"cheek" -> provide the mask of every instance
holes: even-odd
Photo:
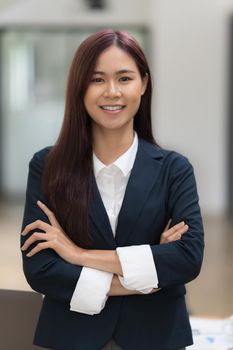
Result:
[[[86,93],[84,97],[84,105],[87,111],[89,111],[93,109],[96,105],[96,95],[90,88]]]
[[[87,102],[93,98],[94,92],[93,94],[93,89],[92,89],[89,87],[86,92],[84,96],[84,102],[86,102],[87,100]]]
[[[130,98],[130,104],[132,108],[137,109],[138,109],[141,101],[141,91],[140,89],[136,89],[132,91]]]
[[[132,102],[138,102],[138,101],[140,102],[142,94],[142,89],[141,85],[137,85],[139,84],[135,85],[134,85],[130,87],[130,90],[128,90],[128,95],[130,98]]]

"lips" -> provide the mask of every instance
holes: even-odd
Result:
[[[101,109],[109,111],[118,111],[123,109],[124,107],[125,109],[125,105],[103,105],[99,107],[101,108]]]

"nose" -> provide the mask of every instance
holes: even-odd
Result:
[[[104,92],[104,97],[107,98],[112,98],[112,99],[121,97],[121,93],[122,94],[118,84],[115,82],[109,82],[106,87],[106,88]]]

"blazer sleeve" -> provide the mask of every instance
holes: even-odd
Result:
[[[166,244],[152,245],[151,248],[158,276],[159,286],[161,288],[169,287],[174,285],[187,283],[197,277],[200,271],[203,259],[204,241],[204,236],[203,227],[195,178],[192,166],[186,158],[174,152],[172,159],[168,168],[168,192],[167,203],[168,219],[171,218],[171,226],[183,221],[189,226],[189,230],[184,234],[180,240]]]
[[[55,299],[69,303],[82,270],[81,266],[74,265],[66,262],[62,259],[51,249],[46,249],[31,257],[27,257],[26,255],[28,251],[22,253],[24,274],[30,286],[36,291]],[[35,154],[30,162],[26,194],[26,200],[22,227],[22,231],[25,226],[39,219],[48,223],[50,222],[47,217],[37,205],[37,199],[43,202],[49,207],[48,199],[43,195],[41,184],[41,178],[45,154],[49,152],[45,149]],[[21,247],[24,242],[34,231],[32,231],[25,237],[21,235]]]

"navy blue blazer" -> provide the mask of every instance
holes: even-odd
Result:
[[[147,295],[114,296],[109,297],[104,308],[99,314],[91,315],[70,311],[70,300],[83,267],[68,263],[61,258],[51,249],[44,250],[29,259],[23,251],[23,269],[28,282],[34,290],[45,295],[35,335],[34,343],[42,347],[59,350],[99,350],[113,337],[124,350],[172,350],[192,344],[192,335],[185,300],[185,284],[197,277],[201,268],[204,244],[203,237],[203,229],[193,168],[185,157],[175,152],[161,149],[139,138],[139,145],[134,165],[127,186],[119,216],[115,239],[94,178],[90,210],[90,223],[94,249],[117,249],[115,247],[147,244],[151,247],[158,275],[160,291],[156,293]],[[48,200],[43,194],[41,186],[41,178],[45,158],[51,148],[45,148],[35,154],[30,163],[24,215],[22,227],[38,219],[48,222],[48,218],[38,207],[36,203],[38,199],[50,206]],[[181,240],[166,244],[159,244],[160,237],[170,217],[172,219],[171,226],[183,220],[189,225],[189,229]],[[21,238],[23,244],[25,237]]]

